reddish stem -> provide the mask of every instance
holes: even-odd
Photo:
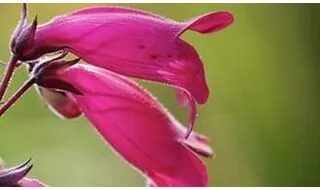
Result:
[[[1,83],[0,84],[0,101],[1,101],[5,93],[8,86],[13,73],[14,73],[15,68],[18,60],[15,56],[12,56],[8,65],[7,66],[4,76],[2,79]]]
[[[30,87],[35,83],[35,79],[34,78],[30,78],[18,89],[14,95],[10,97],[10,99],[3,104],[0,108],[0,117],[18,100]]]

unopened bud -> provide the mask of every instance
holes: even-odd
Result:
[[[32,164],[29,164],[31,160],[29,158],[29,160],[25,162],[18,166],[6,169],[5,168],[1,168],[0,171],[0,188],[1,186],[10,187],[19,186],[19,181],[23,179],[28,173],[31,169],[32,168]]]
[[[33,45],[35,34],[35,33],[37,26],[37,15],[34,19],[32,24],[27,26],[19,26],[13,37],[11,41],[11,50],[14,55],[20,60],[25,60],[27,55],[31,53],[32,54],[33,49]]]

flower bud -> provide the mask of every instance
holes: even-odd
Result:
[[[38,58],[42,56],[43,54],[48,53],[54,52],[63,48],[56,47],[52,47],[52,48],[44,46],[39,47],[41,46],[39,44],[35,44],[35,36],[37,28],[38,23],[37,18],[37,16],[35,16],[33,21],[32,24],[26,25],[27,19],[27,8],[26,4],[23,4],[20,20],[12,37],[10,44],[11,51],[18,60],[23,61],[33,60]]]

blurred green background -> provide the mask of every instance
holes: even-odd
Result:
[[[217,154],[216,159],[204,159],[208,166],[211,186],[320,186],[320,114],[320,52],[320,4],[315,4],[122,4],[122,5],[148,10],[181,21],[214,10],[229,10],[233,12],[237,21],[227,30],[211,35],[202,35],[189,32],[182,37],[196,47],[205,65],[206,76],[211,93],[208,103],[200,107],[195,129],[211,138],[211,143]],[[83,118],[72,121],[61,120],[50,112],[32,89],[11,109],[0,120],[0,155],[8,165],[16,165],[32,156],[34,167],[29,176],[38,178],[53,186],[145,186],[145,180],[121,159],[100,139],[87,121]],[[10,55],[8,47],[9,38],[19,17],[20,4],[0,4],[0,59],[6,61]],[[29,20],[37,14],[40,22],[46,22],[52,17],[90,4],[29,4]],[[177,106],[175,97],[171,89],[157,85],[144,83],[181,121],[187,120],[186,114]],[[25,68],[20,68],[11,84],[10,95],[27,77]]]

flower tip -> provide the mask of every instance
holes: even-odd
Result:
[[[26,21],[27,15],[27,4],[26,3],[22,3],[21,16],[21,20]]]
[[[34,179],[30,179],[25,176],[29,173],[33,166],[33,165],[29,163],[31,162],[31,158],[29,159],[23,163],[15,167],[7,168],[3,167],[5,165],[0,163],[0,187],[42,187],[46,186],[45,184],[38,180]]]
[[[25,21],[21,21],[21,23],[18,27],[18,28],[11,41],[11,50],[16,57],[18,57],[19,60],[24,60],[24,52],[29,49],[32,48],[34,40],[35,34],[37,27],[37,17],[36,15],[31,25],[27,26],[23,26],[26,25],[22,23]]]
[[[230,11],[221,11],[222,16],[226,17],[225,18],[226,24],[225,22],[226,26],[227,26],[233,23],[235,20],[234,14]]]
[[[35,31],[37,27],[38,23],[38,16],[36,15],[33,20],[31,28],[32,31]]]
[[[30,158],[27,160],[17,167],[17,168],[21,168],[27,165],[31,162],[32,158]],[[32,164],[31,163],[31,165],[32,165]]]
[[[235,19],[233,13],[231,11],[223,10],[222,11],[218,11],[213,14],[212,15],[212,20],[215,20],[216,24],[214,31],[219,31],[226,28],[233,23]]]
[[[184,24],[184,28],[178,33],[178,36],[188,29],[199,32],[204,34],[208,33],[212,33],[220,31],[223,29],[227,28],[228,26],[234,22],[234,18],[233,14],[229,11],[215,11],[200,16],[196,18],[183,23]]]
[[[33,166],[33,164],[29,164],[31,165],[27,165],[22,168],[22,172],[24,175],[25,176],[29,173]]]
[[[31,158],[26,161],[17,166],[10,169],[10,171],[15,171],[16,170],[23,169],[24,167],[25,171],[27,170],[30,171],[31,167],[29,170],[30,165],[32,168],[32,164],[31,163],[28,167],[28,165],[31,161]],[[26,173],[28,173],[27,171]]]
[[[30,159],[25,162],[21,164],[18,166],[6,169],[4,169],[0,170],[0,186],[14,186],[18,185],[19,181],[23,179],[29,172],[32,169],[33,165],[28,163],[30,163],[31,159]]]

